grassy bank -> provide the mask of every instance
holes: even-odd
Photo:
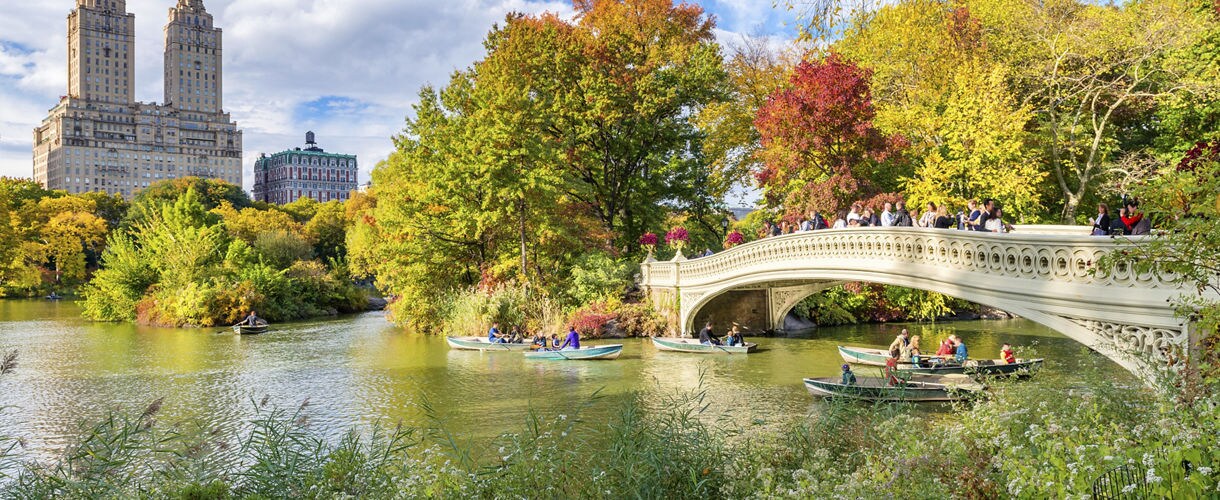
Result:
[[[1218,494],[1215,468],[1220,455],[1217,396],[1200,394],[1178,399],[1141,388],[1116,385],[1099,369],[1086,369],[1073,382],[997,382],[990,399],[934,418],[907,405],[870,405],[829,402],[799,423],[772,430],[717,418],[733,409],[707,406],[699,388],[658,400],[633,397],[612,400],[593,395],[579,407],[533,416],[491,442],[472,443],[448,431],[441,417],[419,427],[384,425],[354,429],[338,439],[327,439],[309,425],[310,406],[281,410],[256,401],[257,416],[235,427],[223,429],[160,420],[161,402],[95,423],[55,460],[28,461],[15,435],[0,441],[1,498],[416,498],[423,497],[538,498],[776,498],[909,498],[1084,497],[1100,474],[1124,464],[1138,472],[1139,486],[1157,495],[1198,498]],[[583,416],[608,405],[611,417],[594,421]],[[425,414],[438,415],[423,401]]]

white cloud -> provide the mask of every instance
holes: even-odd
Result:
[[[466,67],[482,56],[484,35],[510,12],[556,12],[568,18],[573,11],[569,0],[204,0],[224,34],[224,106],[243,130],[247,177],[259,152],[274,152],[301,145],[306,129],[317,131],[320,144],[329,151],[358,154],[363,177],[392,150],[391,136],[399,132],[421,85],[444,85],[453,71]],[[66,89],[66,18],[73,3],[69,0],[5,2],[5,16],[0,16],[0,175],[30,176],[31,132]],[[136,15],[136,99],[162,102],[163,29],[172,0],[128,0],[128,11]],[[775,15],[768,0],[708,1],[707,8],[719,14],[721,40],[736,37],[735,33],[775,30]],[[326,111],[324,120],[307,111],[312,108]]]

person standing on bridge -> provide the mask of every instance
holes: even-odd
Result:
[[[844,218],[845,212],[840,209],[837,214],[836,219],[833,224],[833,229],[842,229],[847,227],[847,224]]]
[[[938,210],[936,204],[932,202],[928,202],[923,213],[918,219],[917,226],[919,227],[932,228],[938,215]]]
[[[883,227],[890,227],[895,225],[896,217],[892,210],[892,205],[889,201],[883,204],[883,210],[880,215],[880,225]]]
[[[899,227],[913,227],[914,223],[912,217],[905,204],[905,201],[898,201],[895,206],[894,226]]]
[[[700,332],[699,337],[700,343],[704,345],[722,345],[719,337],[714,334],[713,328],[713,324],[710,320]]]
[[[1111,220],[1109,213],[1108,205],[1104,203],[1098,203],[1098,214],[1096,218],[1091,219],[1093,226],[1092,235],[1097,236],[1105,236],[1110,234]]]

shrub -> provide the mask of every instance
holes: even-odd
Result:
[[[619,307],[616,313],[617,324],[628,336],[637,337],[659,336],[665,333],[667,326],[665,319],[648,303],[634,303],[632,304],[624,304]]]
[[[569,315],[568,324],[584,337],[597,338],[603,335],[609,322],[617,319],[618,315],[611,311],[612,305],[605,302],[596,302],[574,311]]]

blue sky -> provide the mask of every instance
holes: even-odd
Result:
[[[314,130],[323,149],[359,155],[362,179],[393,149],[390,137],[399,132],[421,85],[443,85],[454,70],[466,67],[483,55],[482,37],[510,11],[571,13],[570,1],[486,0],[204,0],[224,34],[224,106],[244,131],[244,161],[247,177],[259,153],[270,153],[302,145],[305,131]],[[76,0],[5,1],[5,15],[0,16],[0,176],[30,177],[32,130],[66,91],[66,18]],[[127,0],[128,10],[136,15],[136,100],[162,102],[162,29],[174,0]],[[722,43],[737,43],[745,34],[790,38],[793,31],[788,12],[772,8],[772,0],[720,0],[697,2],[718,19],[718,37]]]

